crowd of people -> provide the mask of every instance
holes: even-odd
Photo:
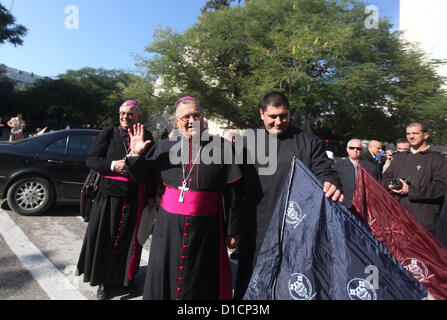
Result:
[[[97,197],[94,202],[78,263],[78,275],[84,274],[84,281],[98,287],[97,299],[107,299],[114,286],[132,287],[139,263],[141,248],[137,235],[144,207],[156,210],[144,290],[142,299],[242,299],[249,283],[260,248],[293,159],[299,158],[322,183],[325,196],[350,208],[355,187],[356,168],[359,162],[428,230],[439,238],[445,237],[447,225],[442,225],[441,210],[446,190],[447,160],[428,145],[429,133],[423,123],[410,123],[406,129],[406,139],[396,141],[397,151],[385,151],[381,142],[372,140],[365,151],[360,139],[351,139],[346,146],[347,158],[333,163],[329,159],[324,144],[319,138],[292,125],[289,102],[286,96],[278,92],[270,92],[261,99],[260,117],[264,125],[254,132],[254,140],[244,140],[242,163],[233,160],[238,154],[232,154],[233,162],[223,158],[228,150],[222,136],[212,136],[207,140],[195,139],[205,131],[204,112],[198,99],[191,97],[180,98],[174,105],[175,132],[156,142],[140,122],[141,112],[138,103],[132,100],[125,101],[119,108],[119,125],[103,129],[88,155],[87,166],[102,174]],[[227,248],[238,249],[238,271],[233,292]],[[258,148],[276,156],[276,171],[267,174],[261,170],[266,168],[264,159],[258,159]],[[215,162],[198,161],[205,150],[212,150]],[[182,153],[181,161],[173,161],[175,153]],[[268,141],[273,136],[275,140],[274,149]]]
[[[382,142],[374,140],[369,142],[367,150],[364,151],[360,140],[354,138],[348,142],[346,150],[348,155],[346,159],[336,163],[335,167],[340,178],[345,198],[345,206],[350,208],[355,187],[355,166],[360,162],[416,219],[420,223],[433,235],[443,242],[446,247],[447,243],[442,240],[445,227],[441,226],[440,220],[445,190],[447,175],[447,160],[437,151],[430,147],[428,142],[429,136],[428,130],[422,123],[416,122],[409,124],[406,129],[406,139],[402,138],[396,141],[396,151],[389,150],[385,152]]]

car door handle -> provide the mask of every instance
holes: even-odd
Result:
[[[48,163],[53,164],[62,164],[65,162],[57,160],[50,160],[52,159],[48,160]]]

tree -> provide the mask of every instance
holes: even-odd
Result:
[[[206,3],[202,8],[201,10],[202,14],[203,14],[209,11],[215,10],[219,10],[225,8],[229,8],[230,6],[235,0],[210,0],[206,2]],[[241,1],[242,0],[238,0],[239,4]]]
[[[0,113],[1,115],[3,112],[3,106],[5,110],[12,101],[14,96],[14,86],[12,82],[9,78],[5,77],[0,74],[0,105],[2,108],[2,113]]]
[[[134,78],[132,75],[119,70],[106,70],[101,68],[97,69],[85,67],[79,70],[69,70],[64,74],[58,76],[60,80],[63,80],[72,85],[78,87],[83,94],[76,101],[76,105],[83,114],[84,119],[87,123],[102,126],[108,125],[112,122],[116,122],[118,109],[119,105],[128,98],[123,93],[123,88],[127,86]]]
[[[27,33],[27,28],[22,25],[16,24],[14,16],[0,3],[0,44],[7,42],[9,42],[15,46],[24,44],[22,39]]]
[[[146,51],[156,55],[140,63],[142,71],[159,80],[157,105],[162,106],[171,104],[181,94],[195,95],[200,99],[207,113],[227,119],[241,128],[253,127],[259,124],[259,99],[267,92],[273,90],[284,92],[289,98],[293,114],[298,114],[318,125],[313,128],[320,136],[328,134],[344,142],[354,137],[387,141],[393,141],[404,134],[404,127],[408,122],[423,119],[427,121],[436,141],[446,141],[446,131],[447,97],[441,89],[442,80],[434,71],[434,62],[424,62],[420,52],[411,48],[401,40],[398,32],[390,33],[391,25],[385,20],[381,19],[378,29],[366,29],[365,22],[367,15],[364,2],[352,0],[251,0],[242,7],[237,6],[221,10],[208,10],[199,17],[199,22],[181,34],[177,34],[168,29],[156,31],[154,42],[147,47]]]
[[[119,70],[111,70],[88,68],[83,68],[79,70],[70,70],[54,79],[41,80],[32,87],[17,93],[16,99],[28,121],[39,126],[49,119],[57,120],[57,125],[51,129],[63,128],[69,122],[73,128],[88,124],[94,127],[102,127],[118,121],[118,108],[122,102],[128,98],[123,92],[125,88],[131,81],[135,80],[135,76]]]

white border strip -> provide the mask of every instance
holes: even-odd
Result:
[[[87,298],[83,295],[70,283],[69,279],[54,266],[28,238],[9,216],[4,210],[0,209],[0,232],[3,237],[10,248],[15,254],[24,266],[29,270],[33,277],[37,280],[39,284],[52,300],[87,300]]]

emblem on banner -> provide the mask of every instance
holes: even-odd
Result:
[[[289,201],[288,203],[286,219],[286,223],[293,225],[293,229],[297,228],[302,221],[306,216],[307,215],[303,213],[300,207],[297,203],[293,201]]]
[[[258,283],[259,277],[257,273],[256,273],[254,274],[253,274],[251,282],[249,289],[256,295],[259,296],[260,290],[258,287]]]
[[[316,294],[313,291],[312,285],[310,281],[307,277],[302,274],[298,273],[293,273],[288,283],[290,297],[294,300],[309,300],[313,299]]]
[[[436,275],[434,274],[430,275],[427,266],[421,261],[415,258],[405,258],[401,263],[404,268],[408,271],[419,281],[427,280]]]
[[[377,295],[375,290],[371,284],[367,280],[359,278],[355,278],[351,280],[350,280],[347,286],[347,291],[349,296],[351,300],[377,300]]]
[[[368,226],[371,227],[371,226],[376,220],[377,219],[373,219],[372,215],[370,213],[368,209]]]

